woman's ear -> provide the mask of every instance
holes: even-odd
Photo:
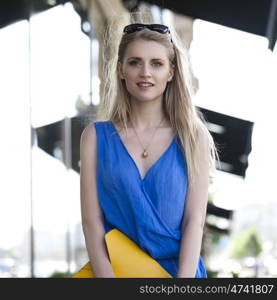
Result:
[[[117,71],[120,79],[125,79],[123,74],[122,65],[122,64],[119,60],[117,66]]]
[[[170,82],[172,79],[174,75],[174,65],[172,65],[170,69],[169,74],[168,82]]]

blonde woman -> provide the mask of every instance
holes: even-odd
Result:
[[[99,107],[97,120],[87,125],[82,134],[80,143],[81,171],[81,201],[83,229],[89,258],[96,277],[115,277],[109,258],[104,238],[104,234],[115,227],[135,242],[141,249],[149,254],[173,277],[207,277],[204,262],[200,254],[208,196],[209,177],[215,169],[215,162],[217,155],[215,145],[202,117],[192,103],[191,78],[188,55],[177,35],[166,26],[161,24],[147,24],[133,23],[125,27],[116,53],[107,64],[106,83],[103,97]]]

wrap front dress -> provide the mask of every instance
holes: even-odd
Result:
[[[104,224],[106,233],[112,229],[117,228],[135,242],[142,250],[146,252],[160,264],[172,277],[176,277],[178,270],[178,260],[181,238],[181,224],[185,206],[188,182],[186,161],[180,147],[179,140],[176,135],[171,143],[159,158],[148,170],[142,179],[138,167],[125,146],[114,124],[110,121],[93,121],[90,125],[95,126],[97,138],[97,185],[99,202],[104,216]],[[203,259],[199,256],[195,277],[207,277]]]

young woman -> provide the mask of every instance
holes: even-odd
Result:
[[[217,153],[212,137],[206,127],[204,119],[192,103],[191,75],[188,55],[177,35],[166,26],[159,24],[136,24],[125,26],[116,54],[110,53],[111,60],[107,63],[104,94],[98,109],[97,121],[90,122],[83,131],[80,143],[81,171],[80,175],[81,189],[81,204],[83,229],[89,258],[96,277],[115,277],[109,258],[104,238],[105,234],[113,228],[117,228],[135,242],[143,250],[152,256],[172,277],[207,277],[204,263],[200,253],[207,206],[209,177],[214,170]]]

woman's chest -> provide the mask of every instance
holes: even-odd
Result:
[[[146,134],[137,136],[136,134],[129,132],[124,135],[119,135],[119,137],[123,146],[136,165],[142,179],[146,176],[149,170],[169,151],[173,144],[175,139],[172,129],[168,128],[163,128],[160,133],[153,136],[150,132]]]

